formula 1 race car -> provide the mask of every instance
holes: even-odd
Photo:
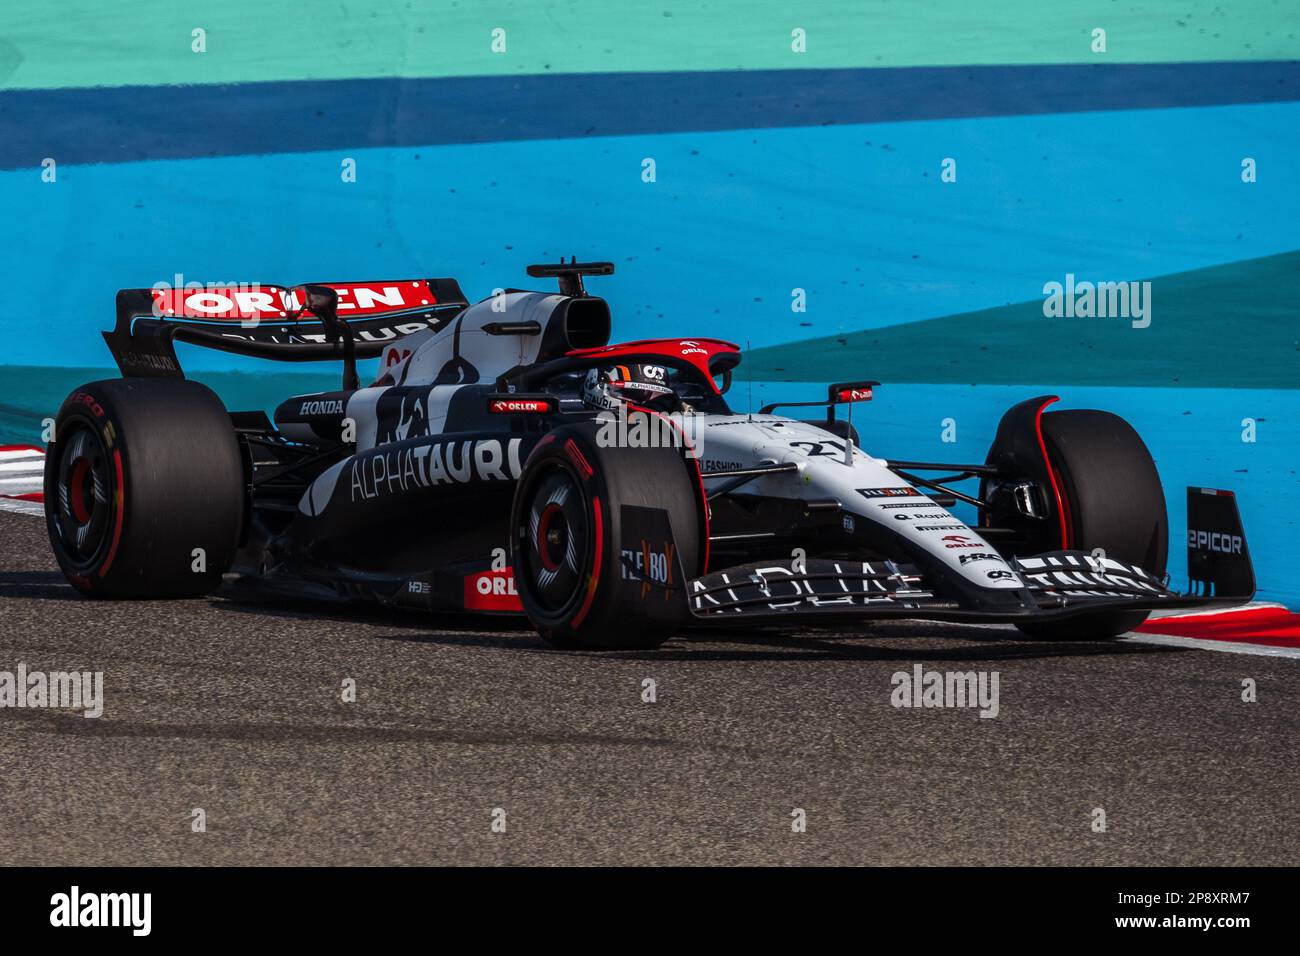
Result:
[[[890,617],[1012,623],[1035,638],[1104,639],[1129,631],[1155,609],[1240,603],[1254,595],[1254,577],[1235,499],[1226,491],[1188,489],[1190,594],[1168,588],[1165,497],[1149,450],[1126,421],[1100,410],[1045,411],[1055,397],[1032,397],[1005,412],[984,463],[955,465],[877,458],[863,450],[848,415],[879,383],[864,380],[830,385],[826,401],[794,403],[808,418],[731,411],[725,397],[741,352],[731,343],[707,338],[610,343],[609,304],[584,290],[583,277],[613,273],[611,263],[530,265],[529,276],[559,279],[559,293],[507,290],[471,306],[454,279],[120,291],[115,330],[104,335],[124,377],[82,385],[62,404],[45,469],[45,504],[50,541],[67,579],[86,596],[122,598],[177,597],[207,593],[224,583],[337,599],[364,599],[424,609],[525,615],[549,643],[568,648],[653,648],[684,626],[763,625]],[[183,377],[173,344],[178,341],[274,360],[342,362],[342,388],[288,399],[274,412],[228,412],[210,388]],[[379,378],[361,388],[356,367],[360,358],[380,358]],[[973,522],[953,516],[958,502],[975,509]]]

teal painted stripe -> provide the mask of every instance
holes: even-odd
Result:
[[[1028,364],[1037,380],[1062,384],[1150,386],[1180,388],[1300,389],[1300,328],[1295,303],[1300,301],[1300,251],[1153,278],[1134,291],[1115,292],[1115,305],[1139,304],[1138,315],[1098,317],[1096,311],[1112,308],[1106,292],[1079,315],[1098,276],[1053,277],[1061,286],[1061,308],[1046,316],[1045,295],[1024,303],[828,337],[786,342],[753,352],[746,358],[758,378],[801,381],[861,379],[866,368],[875,379],[912,382],[1013,383],[1024,381]]]
[[[824,0],[800,5],[781,0],[660,0],[652,4],[615,4],[602,0],[429,0],[268,3],[263,0],[45,0],[33,3],[0,3],[0,87],[32,88],[269,82],[377,77],[517,76],[553,73],[819,69],[872,67],[1300,59],[1299,0],[1258,0],[1230,5],[1219,0],[1145,0],[1138,4],[1105,0],[1003,0],[973,8],[968,0]],[[192,30],[205,30],[205,53],[193,53]],[[1097,28],[1107,33],[1104,53],[1094,47]],[[796,28],[806,42],[793,44]]]

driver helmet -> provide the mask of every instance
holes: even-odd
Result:
[[[589,369],[583,384],[582,399],[586,407],[598,410],[613,410],[624,404],[628,404],[659,411],[672,411],[678,406],[675,392],[667,385],[668,371],[663,365],[618,365]]]

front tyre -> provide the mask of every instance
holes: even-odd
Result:
[[[245,481],[241,453],[229,418],[219,398],[203,384],[187,380],[129,378],[88,383],[75,390],[62,404],[46,459],[44,485],[47,528],[55,556],[68,581],[84,595],[103,598],[172,598],[199,595],[215,589],[233,561],[243,526]]]
[[[700,573],[703,539],[702,494],[697,470],[678,447],[605,447],[597,439],[598,423],[585,422],[553,430],[530,455],[516,490],[511,523],[511,559],[516,588],[529,619],[548,643],[566,649],[641,649],[658,647],[677,629],[686,580]],[[655,564],[655,570],[640,569],[646,578],[656,578],[655,586],[637,580],[641,572],[630,572],[624,558],[629,549]],[[628,525],[629,519],[656,521],[665,533],[638,537],[641,531]]]
[[[1064,505],[1068,549],[1104,552],[1104,556],[1140,567],[1157,578],[1164,576],[1167,561],[1168,521],[1164,495],[1154,461],[1139,435],[1123,418],[1098,410],[1067,410],[1042,415],[1044,446]],[[1086,614],[1053,622],[1017,624],[1021,631],[1034,638],[1060,640],[1106,640],[1134,629],[1148,617],[1148,611],[1113,611]]]

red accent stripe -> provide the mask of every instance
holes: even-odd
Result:
[[[585,619],[592,605],[598,584],[603,550],[603,525],[600,498],[593,497],[592,501],[595,527],[595,547],[593,564],[588,586],[588,593],[580,610],[573,620],[572,627],[578,628]]]
[[[1070,546],[1069,541],[1069,528],[1066,508],[1055,472],[1046,450],[1042,427],[1042,418],[1044,410],[1047,406],[1059,400],[1059,396],[1050,396],[1038,409],[1035,419],[1035,427],[1038,444],[1046,466],[1057,509],[1061,536],[1062,548],[1068,550]]]
[[[84,500],[86,477],[91,467],[90,459],[79,458],[74,466],[70,477],[71,487],[68,495],[76,521],[80,524],[84,524],[90,519],[90,512],[86,509]]]
[[[1261,607],[1209,614],[1191,614],[1150,619],[1137,628],[1138,632],[1191,638],[1292,648],[1300,648],[1300,615],[1281,607]]]
[[[114,451],[114,462],[117,484],[115,494],[117,507],[116,511],[114,529],[109,551],[106,559],[97,572],[99,578],[103,579],[109,571],[116,554],[120,541],[123,525],[125,505],[125,492],[120,448]]]
[[[44,447],[27,444],[13,444],[11,445],[0,445],[0,451],[32,451],[41,453],[43,455],[47,452]]]
[[[703,522],[703,554],[701,566],[699,573],[701,576],[708,573],[708,569],[710,554],[710,518],[707,494],[703,484],[702,475],[698,458],[692,458],[700,496],[701,508],[701,515]],[[689,575],[689,570],[685,573]]]
[[[583,474],[584,480],[589,480],[594,472],[592,468],[573,439],[568,439],[565,444],[565,449],[571,459]]]
[[[709,512],[707,494],[703,484],[702,475],[698,458],[687,456],[692,462],[700,496],[701,510],[703,525],[703,558],[701,566],[700,575],[706,574],[710,555],[709,532]],[[670,418],[656,411],[628,402],[628,406],[633,410],[655,416],[664,420],[680,434],[685,448],[693,450],[685,431],[675,422]],[[686,574],[690,573],[688,568]]]
[[[25,493],[10,495],[6,495],[0,496],[12,500],[17,500],[35,502],[44,502],[44,497],[43,492],[33,492],[31,493]]]

